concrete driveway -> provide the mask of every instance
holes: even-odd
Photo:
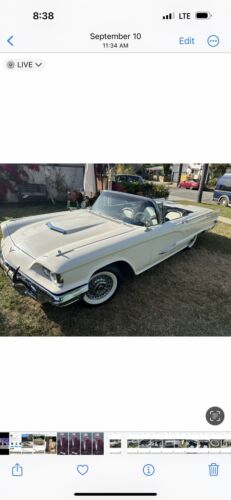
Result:
[[[179,199],[193,201],[197,202],[198,190],[193,190],[182,188],[176,188],[170,187],[170,192],[169,199],[174,201],[174,199]],[[213,192],[210,192],[204,191],[202,197],[202,202],[212,202],[213,194]]]

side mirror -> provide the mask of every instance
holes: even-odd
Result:
[[[153,220],[157,221],[155,222],[158,223],[157,220],[158,222],[156,215],[154,215],[152,216],[147,219],[146,219],[145,223],[146,231],[152,230],[151,229],[152,227],[156,225],[157,224],[153,224],[152,222]]]
[[[145,231],[150,231],[152,226],[152,218],[150,218],[146,220],[145,223],[145,229],[146,227]]]

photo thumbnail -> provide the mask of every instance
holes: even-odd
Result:
[[[58,432],[57,437],[57,451],[58,455],[68,455],[69,453],[68,432]]]
[[[69,454],[72,455],[79,455],[80,453],[80,433],[79,433],[71,432],[73,433],[69,433]]]
[[[22,436],[21,443],[22,449],[22,453],[28,454],[33,453],[34,449],[34,439],[33,434],[29,433],[23,433]]]
[[[33,452],[36,453],[45,453],[46,444],[45,439],[45,435],[43,434],[37,434],[33,436]]]
[[[9,455],[9,433],[0,432],[0,455]]]
[[[93,434],[88,432],[83,432],[85,433],[81,433],[81,455],[92,455],[93,453]]]
[[[109,440],[109,447],[111,452],[121,452],[122,445],[122,441],[123,440],[114,438]]]
[[[57,437],[55,433],[47,433],[49,434],[45,434],[45,453],[48,454],[56,454],[57,452]]]

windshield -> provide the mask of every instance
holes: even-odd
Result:
[[[158,224],[155,208],[152,202],[142,197],[139,198],[135,196],[130,196],[122,195],[117,192],[103,192],[99,197],[94,204],[92,208],[92,212],[101,215],[108,217],[111,217],[125,223],[128,223],[141,226],[145,226],[146,222],[149,221],[153,225]]]

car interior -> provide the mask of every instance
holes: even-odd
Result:
[[[154,226],[159,224],[156,212],[154,206],[150,203],[146,202],[144,203],[138,205],[140,206],[127,206],[122,208],[122,212],[124,219],[127,219],[127,222],[137,225],[145,226],[148,221],[150,226]],[[164,205],[162,207],[162,212],[163,222],[167,222],[182,218],[190,214],[191,211],[181,208]]]
[[[126,205],[123,203],[115,203],[111,204],[105,203],[103,206],[103,214],[107,216],[115,218],[123,221],[123,222],[140,226],[147,226],[147,222],[149,226],[155,226],[159,224],[158,217],[154,206],[151,201],[144,200],[138,202],[137,201],[126,201]],[[186,216],[191,213],[189,210],[165,204],[159,204],[159,209],[162,214],[162,221],[167,222],[182,218]]]
[[[168,222],[174,220],[179,219],[188,215],[193,212],[188,210],[179,208],[164,206],[163,209],[163,218],[164,222]]]

